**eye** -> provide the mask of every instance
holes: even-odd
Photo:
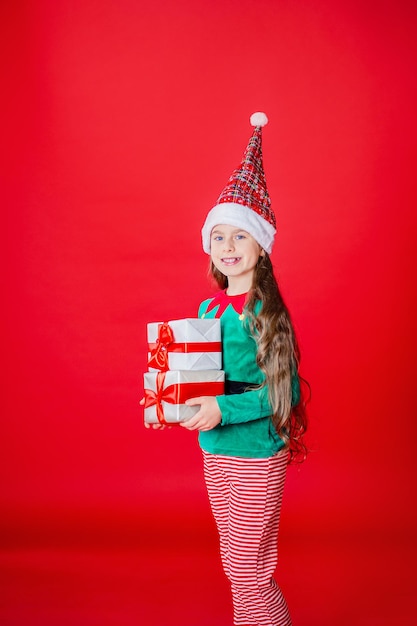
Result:
[[[219,235],[216,235],[211,238],[215,241],[222,241],[223,237]]]
[[[236,235],[236,239],[239,240],[247,238],[244,236],[246,235],[241,234],[237,234],[239,235]]]

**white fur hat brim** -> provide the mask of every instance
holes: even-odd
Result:
[[[209,211],[202,229],[202,241],[204,253],[210,254],[210,249],[211,233],[214,227],[221,224],[231,225],[246,231],[253,237],[269,255],[272,251],[276,231],[275,227],[252,209],[241,204],[224,202],[216,205]]]

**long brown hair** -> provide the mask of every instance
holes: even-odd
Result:
[[[263,386],[267,385],[269,398],[273,412],[271,419],[278,434],[283,440],[290,453],[291,462],[305,460],[307,450],[303,437],[307,427],[307,422],[303,386],[309,386],[300,376],[300,400],[294,407],[292,403],[292,383],[294,376],[298,375],[300,357],[300,353],[291,318],[278,286],[269,255],[265,253],[259,259],[255,270],[253,284],[245,306],[249,328],[257,342],[257,364],[266,377]],[[228,286],[227,278],[211,262],[209,272],[222,290]],[[261,310],[255,314],[256,301],[261,301]]]

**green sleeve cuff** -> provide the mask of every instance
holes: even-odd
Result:
[[[222,426],[247,422],[270,416],[272,412],[266,387],[239,394],[218,396],[216,397],[222,416],[221,424]]]

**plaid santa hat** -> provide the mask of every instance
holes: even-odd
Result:
[[[258,111],[251,116],[250,122],[254,129],[244,154],[241,164],[232,174],[226,186],[219,197],[215,206],[209,211],[202,229],[203,250],[210,255],[210,247],[211,231],[216,225],[225,224],[237,227],[251,234],[254,238],[268,254],[272,251],[276,229],[276,222],[267,188],[263,166],[262,149],[262,127],[266,125],[268,121],[266,114]]]

